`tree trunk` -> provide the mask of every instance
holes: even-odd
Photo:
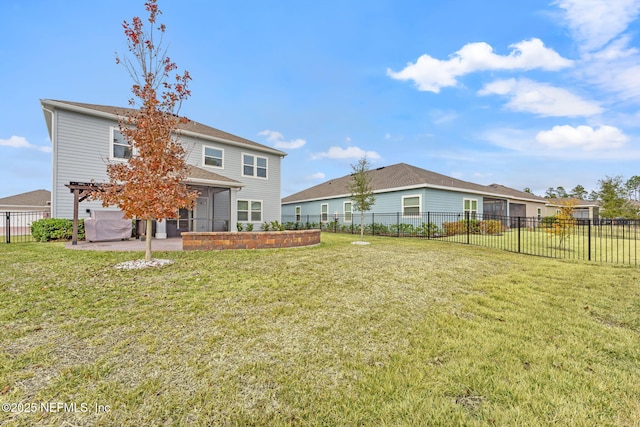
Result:
[[[151,218],[147,218],[149,219],[146,219],[146,227],[145,254],[145,261],[151,261],[152,259],[151,243],[152,237],[152,225],[153,221]]]
[[[360,221],[361,241],[364,241],[364,212],[362,211],[360,215]]]

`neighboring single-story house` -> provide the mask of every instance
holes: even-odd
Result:
[[[472,215],[504,219],[506,217],[541,217],[545,208],[545,199],[531,194],[496,184],[485,186],[450,177],[403,163],[373,169],[368,172],[376,201],[370,212],[377,214],[400,213],[402,217],[409,217],[428,212],[445,213],[461,213],[468,212]],[[305,215],[310,215],[322,222],[331,221],[335,218],[342,218],[349,222],[354,212],[348,187],[352,180],[351,174],[323,183],[283,198],[282,203],[283,222],[304,220]]]
[[[187,184],[200,192],[195,208],[189,211],[183,209],[179,210],[179,219],[160,221],[156,224],[156,238],[179,236],[182,231],[215,231],[236,230],[236,223],[254,223],[257,230],[262,222],[279,220],[281,216],[281,160],[287,153],[193,121],[181,126],[180,141],[187,152],[188,174]],[[115,162],[126,162],[135,152],[135,147],[130,146],[119,131],[118,118],[127,108],[45,99],[41,103],[52,146],[52,183],[51,216],[57,218],[73,218],[74,196],[68,186],[109,182],[105,165]],[[103,209],[101,202],[87,200],[82,202],[79,210],[80,218],[88,218],[93,209]]]
[[[0,198],[0,211],[21,212],[49,212],[51,204],[51,191],[40,189],[11,196]]]
[[[0,198],[0,212],[3,216],[0,219],[0,235],[6,235],[6,213],[10,213],[9,218],[12,234],[24,234],[29,232],[31,224],[35,221],[49,217],[50,211],[51,191],[40,189],[11,196]]]
[[[574,199],[576,203],[574,207],[573,217],[579,219],[599,220],[600,206],[598,201]],[[545,205],[545,216],[553,216],[559,213],[562,206],[562,203],[572,199],[564,198],[547,198]]]

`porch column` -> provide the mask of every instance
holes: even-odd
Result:
[[[229,189],[230,194],[229,215],[229,231],[233,231],[237,230],[237,194],[239,190],[237,187]]]
[[[156,229],[155,238],[158,239],[165,239],[167,238],[166,225],[167,224],[166,219],[161,219],[163,220],[157,220],[156,223]]]

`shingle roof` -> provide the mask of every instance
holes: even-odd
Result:
[[[226,183],[233,187],[241,187],[245,185],[240,182],[235,180],[213,172],[205,170],[201,168],[191,165],[187,165],[187,173],[188,179],[203,180],[212,181],[220,183]]]
[[[379,192],[406,187],[425,187],[449,189],[483,194],[535,200],[542,199],[534,195],[494,184],[496,187],[486,186],[464,181],[403,163],[393,165],[370,170],[369,172],[371,186],[374,192]],[[288,203],[329,198],[350,195],[348,188],[351,181],[351,174],[340,178],[334,179],[283,198],[282,203]]]
[[[49,207],[51,199],[51,192],[47,190],[41,189],[2,198],[0,198],[0,206],[16,206],[39,207]]]
[[[560,206],[564,202],[570,200],[576,200],[576,206],[588,207],[591,206],[595,207],[600,205],[599,201],[595,200],[586,200],[567,198],[543,198],[547,205],[556,206]]]
[[[192,132],[204,136],[236,143],[262,150],[273,152],[274,154],[287,155],[284,152],[229,133],[191,120],[187,123],[180,126],[183,131]],[[112,115],[116,118],[124,113],[134,111],[130,108],[128,108],[76,102],[57,100],[42,100],[41,103],[56,105],[60,107],[68,106],[101,113],[105,114]]]

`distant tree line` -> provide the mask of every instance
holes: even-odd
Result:
[[[555,188],[551,187],[547,189],[544,195],[545,198],[570,198],[582,200],[591,200],[600,202],[601,211],[600,216],[604,218],[638,218],[640,211],[640,176],[633,176],[627,180],[620,175],[612,177],[608,176],[598,181],[598,189],[588,192],[583,185],[577,185],[569,191],[566,191],[564,187],[560,186]],[[524,191],[533,194],[530,188],[525,188]]]

